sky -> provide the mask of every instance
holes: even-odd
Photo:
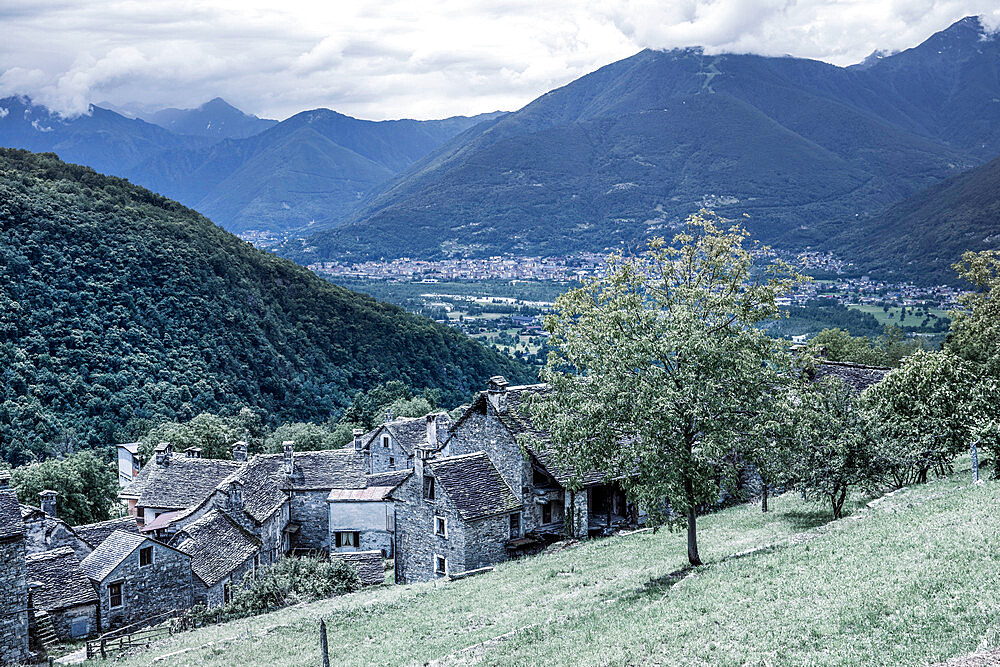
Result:
[[[980,15],[991,30],[1000,26],[997,0],[379,0],[358,1],[160,0],[0,0],[0,97],[20,93],[67,115],[86,112],[90,103],[105,103],[128,108],[194,107],[218,95],[249,113],[280,120],[302,110],[325,107],[360,118],[437,118],[519,108],[541,94],[645,48],[704,47],[708,53],[752,53],[812,58],[843,66],[858,62],[876,49],[894,51],[911,47],[966,15]]]

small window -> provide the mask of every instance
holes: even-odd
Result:
[[[224,585],[223,594],[224,592],[224,604],[229,604],[232,599],[232,583],[227,581]]]
[[[510,514],[510,538],[513,539],[521,537],[521,519],[520,514]]]
[[[425,476],[423,486],[423,496],[425,500],[435,500],[434,477]]]
[[[346,531],[342,532],[337,532],[335,536],[335,545],[337,548],[346,547],[352,547],[356,548],[359,546],[360,538],[360,532],[352,531]]]
[[[443,537],[447,538],[447,526],[446,517],[436,516],[434,518],[434,530],[435,534]]]
[[[390,468],[394,468],[395,466],[395,458],[391,456],[389,458],[389,466]]]
[[[542,506],[542,524],[549,524],[552,520],[552,503],[547,503]]]
[[[382,438],[382,444],[384,448],[389,448],[391,440],[389,435],[383,435]]]
[[[260,567],[260,554],[258,553],[254,555],[253,562],[253,570],[255,574]]]
[[[447,559],[443,556],[435,554],[434,558],[435,570],[435,574],[440,575],[445,575],[447,572]]]
[[[139,563],[140,567],[144,567],[149,566],[153,564],[153,546],[141,548],[140,550],[139,559]]]
[[[110,608],[118,608],[123,606],[123,582],[110,583],[108,588],[109,592],[109,604]]]

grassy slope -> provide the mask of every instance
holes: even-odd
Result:
[[[893,496],[838,523],[823,527],[825,509],[787,494],[774,501],[775,511],[765,516],[754,506],[735,508],[703,519],[702,552],[709,564],[673,588],[671,574],[684,566],[684,534],[663,532],[592,541],[576,549],[502,565],[493,573],[460,582],[386,587],[180,635],[125,663],[142,666],[155,657],[198,646],[157,663],[163,665],[229,665],[238,654],[242,665],[319,664],[317,624],[321,616],[328,620],[331,656],[336,664],[422,664],[435,659],[498,665],[553,664],[871,665],[927,663],[997,644],[1000,607],[996,578],[1000,521],[994,509],[1000,482],[971,487],[963,474]],[[722,562],[723,556],[774,543],[776,547]]]

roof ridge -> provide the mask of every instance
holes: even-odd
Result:
[[[71,546],[62,546],[57,548],[40,552],[30,553],[26,555],[26,560],[45,560],[68,555],[76,555]]]
[[[454,461],[455,460],[466,458],[470,458],[474,456],[485,456],[492,464],[492,461],[484,450],[478,450],[478,451],[436,459],[428,459],[427,463],[433,465],[437,463]]]

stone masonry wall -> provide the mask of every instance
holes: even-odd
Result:
[[[510,514],[504,514],[494,517],[490,517],[470,524],[467,530],[466,553],[465,566],[470,570],[494,565],[508,559],[508,555],[505,544],[510,538]]]
[[[25,522],[25,533],[27,554],[52,550],[66,546],[71,547],[78,559],[82,561],[93,550],[83,540],[79,538],[65,522],[45,515]]]
[[[397,569],[400,584],[432,580],[438,576],[434,571],[436,553],[448,559],[448,571],[453,572],[466,571],[466,527],[459,514],[441,492],[437,493],[434,502],[423,500],[422,479],[414,475],[409,478],[393,493],[393,497],[399,499],[396,505],[396,529],[399,548],[396,553]],[[434,516],[444,516],[447,523],[447,539],[434,534]]]
[[[209,607],[217,607],[224,605],[225,595],[225,587],[226,583],[231,583],[231,593],[234,594],[241,588],[245,578],[254,576],[253,558],[252,556],[228,576],[209,588],[205,587],[197,577],[194,578],[197,594],[204,597],[204,603]]]
[[[293,549],[329,552],[328,506],[327,499],[330,490],[325,491],[294,491],[291,501],[290,521],[299,524],[300,528],[294,538]]]
[[[370,465],[370,472],[374,474],[395,470],[404,470],[412,467],[412,462],[406,453],[398,443],[387,431],[383,430],[369,443]],[[384,435],[390,435],[390,445],[387,449],[383,444]]]
[[[24,539],[20,535],[16,539],[0,541],[0,664],[21,662],[27,658],[28,644],[28,597],[26,581],[26,554]]]
[[[281,509],[272,514],[260,527],[259,531],[255,531],[262,542],[261,553],[261,565],[267,565],[272,564],[284,556],[283,539],[283,531],[288,522],[289,510],[289,503],[285,502]]]
[[[95,603],[72,607],[68,609],[55,611],[49,614],[55,631],[59,637],[68,641],[75,639],[92,637],[98,633],[98,607]],[[78,625],[78,630],[82,630],[82,634],[73,634],[74,625]]]
[[[142,546],[153,544],[154,551],[153,564],[140,568],[139,563],[141,547],[136,549],[101,582],[98,591],[101,602],[101,627],[102,631],[133,624],[175,609],[187,609],[193,605],[193,576],[189,557],[163,545],[146,542]],[[114,609],[110,608],[109,584],[122,581],[123,605]]]

